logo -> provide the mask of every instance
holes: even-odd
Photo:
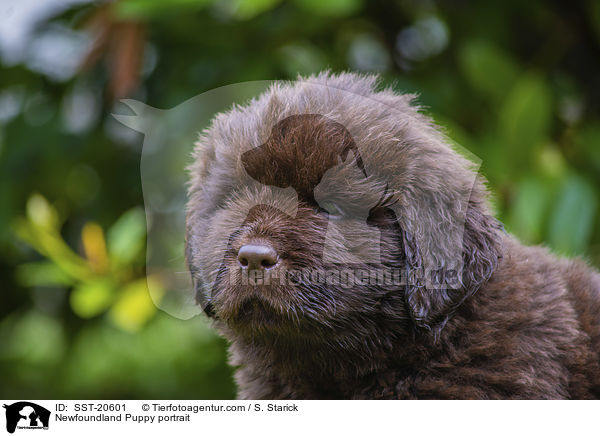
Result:
[[[14,433],[15,429],[48,429],[50,416],[51,412],[45,408],[31,402],[22,401],[7,405],[2,406],[6,409],[6,428],[9,433]]]

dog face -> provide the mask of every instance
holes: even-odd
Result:
[[[382,323],[400,333],[412,328],[439,331],[453,311],[490,276],[499,254],[497,224],[486,212],[483,188],[465,160],[456,155],[424,117],[409,105],[409,98],[375,90],[374,79],[348,75],[336,77],[324,75],[291,85],[277,86],[248,105],[217,116],[209,129],[200,137],[192,167],[187,220],[186,253],[200,305],[227,331],[254,339],[271,338],[348,343],[370,339]]]

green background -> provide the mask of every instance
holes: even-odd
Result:
[[[290,79],[325,69],[376,72],[398,91],[420,93],[419,101],[456,142],[482,160],[481,172],[488,178],[497,214],[508,230],[529,244],[545,244],[560,255],[583,256],[598,267],[600,260],[600,1],[532,1],[472,2],[463,1],[269,0],[122,0],[109,5],[86,3],[67,8],[59,1],[28,31],[26,43],[13,59],[3,54],[0,83],[0,395],[6,398],[233,398],[234,390],[224,342],[213,333],[202,316],[184,322],[157,310],[148,297],[145,279],[145,221],[139,168],[143,136],[120,125],[111,116],[120,98],[133,98],[164,110],[215,87],[250,80]],[[21,6],[14,1],[13,9],[3,15],[4,26],[11,26]]]

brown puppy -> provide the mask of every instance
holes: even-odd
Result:
[[[376,78],[346,74],[335,76],[324,74],[286,85],[276,85],[248,105],[217,116],[198,141],[191,173],[187,222],[187,258],[200,302],[221,333],[231,342],[231,363],[236,366],[240,399],[334,398],[397,399],[600,398],[600,275],[580,261],[558,260],[542,248],[525,247],[506,233],[487,209],[485,188],[468,161],[457,154],[426,118],[410,105],[411,97],[376,90]]]

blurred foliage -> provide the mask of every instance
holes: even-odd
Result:
[[[2,72],[0,76],[0,269],[2,284],[0,312],[0,395],[16,398],[232,398],[231,370],[225,364],[225,345],[201,317],[182,322],[157,310],[155,304],[170,291],[158,274],[145,278],[145,226],[139,168],[142,137],[111,118],[117,99],[127,97],[168,109],[199,93],[230,83],[252,80],[290,79],[324,69],[380,72],[383,81],[399,91],[420,93],[419,102],[444,127],[451,139],[482,160],[482,173],[488,178],[497,213],[507,229],[529,244],[546,244],[559,254],[584,256],[597,266],[600,262],[600,5],[596,0],[570,2],[536,0],[493,2],[391,0],[289,0],[124,0],[67,7],[56,0],[54,13],[43,12],[23,33],[25,40],[0,41]],[[6,26],[18,27],[15,10],[5,16]]]
[[[162,296],[161,288],[150,297],[145,281],[160,281],[157,277],[138,278],[143,274],[142,265],[145,234],[145,221],[144,212],[138,208],[126,212],[109,228],[108,249],[102,228],[93,222],[87,222],[82,229],[81,244],[85,259],[74,253],[63,240],[60,234],[58,212],[40,194],[33,194],[27,203],[27,218],[16,218],[14,227],[16,235],[49,260],[19,264],[15,270],[17,282],[25,287],[46,286],[63,286],[72,288],[70,295],[70,306],[74,313],[84,319],[91,318],[108,311],[109,318],[118,328],[134,332],[139,331],[156,312],[155,303],[159,303]]]

